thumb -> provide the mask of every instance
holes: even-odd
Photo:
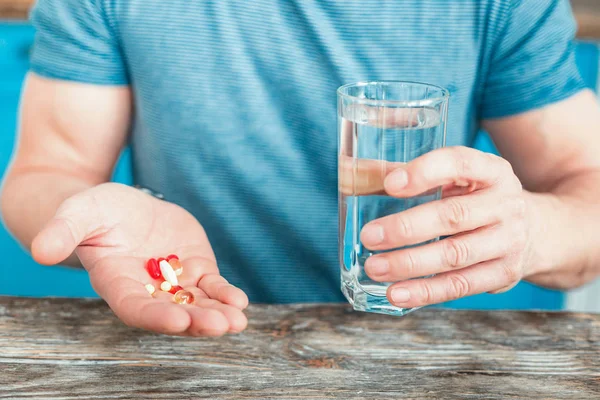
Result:
[[[86,194],[79,194],[64,201],[57,211],[55,215],[36,236],[32,242],[31,249],[32,255],[36,262],[46,265],[52,265],[57,264],[65,260],[74,252],[78,245],[89,237],[96,231],[100,222],[96,217],[97,214],[91,210],[93,203],[88,200]]]

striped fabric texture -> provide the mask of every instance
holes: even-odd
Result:
[[[336,87],[346,83],[365,80],[417,80],[444,86],[452,92],[447,141],[448,145],[470,145],[478,129],[478,121],[520,113],[567,98],[584,87],[575,64],[573,48],[574,21],[567,1],[551,0],[386,0],[252,0],[39,0],[31,18],[37,32],[31,64],[32,71],[45,77],[102,85],[131,85],[135,98],[135,117],[132,122],[131,145],[135,182],[167,194],[168,199],[190,210],[204,226],[217,256],[222,274],[247,292],[253,302],[341,301],[337,247]]]

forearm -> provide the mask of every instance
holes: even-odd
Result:
[[[600,274],[600,247],[597,241],[600,233],[600,171],[588,171],[564,178],[547,193],[527,193],[530,216],[531,238],[528,265],[530,269],[525,277],[535,283],[554,288],[567,289],[576,287],[590,281]]]
[[[85,178],[76,174],[65,171],[52,171],[42,168],[12,169],[5,179],[0,197],[2,216],[7,228],[26,249],[30,250],[33,239],[42,228],[54,215],[64,200],[99,183],[89,178]],[[73,255],[62,264],[78,266],[80,261]]]

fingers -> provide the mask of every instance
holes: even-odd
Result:
[[[507,257],[478,264],[456,271],[446,272],[429,278],[410,280],[391,285],[388,289],[388,298],[391,303],[399,307],[410,308],[445,302],[472,295],[488,292],[516,284],[522,278],[522,271],[517,267],[518,263]]]
[[[52,265],[60,263],[69,257],[77,245],[77,240],[70,225],[74,224],[64,219],[54,218],[39,232],[32,242],[31,249],[32,255],[36,262],[46,265]]]
[[[371,279],[381,282],[395,282],[408,279],[421,277],[463,268],[486,261],[499,258],[512,251],[520,249],[519,238],[514,236],[510,229],[495,226],[475,230],[464,234],[452,236],[436,242],[425,245],[375,255],[368,258],[365,263],[365,271]]]
[[[192,287],[184,287],[184,289],[190,291],[194,296],[194,300],[192,304],[185,304],[181,305],[173,303],[173,295],[165,292],[157,292],[154,297],[160,302],[174,306],[180,310],[184,310],[189,315],[189,324],[182,330],[174,330],[182,328],[183,324],[176,327],[172,322],[168,327],[172,327],[173,331],[164,333],[179,334],[183,334],[191,336],[221,336],[227,333],[238,333],[245,329],[248,321],[246,317],[242,311],[232,306],[224,304],[217,300],[211,299],[200,289]]]
[[[175,304],[172,299],[174,295],[170,293],[159,291],[155,293],[154,298],[149,298],[156,304],[161,304],[165,307],[154,306],[155,310],[146,310],[146,318],[140,318],[132,320],[123,320],[127,323],[132,321],[131,325],[171,335],[198,336],[207,336],[214,337],[221,336],[227,333],[239,333],[247,326],[246,316],[239,310],[221,303],[215,300],[208,299],[198,288],[185,288],[193,293],[195,298],[193,304]],[[137,304],[129,304],[122,301],[122,307],[134,308]],[[123,313],[123,318],[127,318],[127,314]],[[157,311],[154,314],[148,311]],[[151,318],[155,320],[145,321]]]
[[[248,305],[248,299],[246,294],[240,289],[228,283],[222,276],[215,274],[205,274],[200,280],[197,286],[207,294],[210,298],[235,307],[241,310],[246,308]]]
[[[378,219],[367,224],[362,229],[360,238],[363,244],[371,250],[386,250],[420,243],[440,237],[472,230],[499,222],[509,216],[523,214],[525,209],[524,200],[519,196],[500,198],[494,195],[481,192],[481,194],[475,194],[468,196],[452,197],[420,205],[400,213],[394,214]]]
[[[140,264],[140,259],[124,257],[105,261],[100,261],[100,265],[90,271],[90,278],[97,293],[104,299],[119,318],[127,325],[170,335],[201,336],[218,336],[228,333],[237,333],[246,328],[247,320],[242,311],[234,306],[225,304],[216,299],[212,299],[202,290],[196,286],[198,279],[192,277],[195,272],[185,270],[192,267],[189,263],[185,268],[180,283],[183,288],[193,293],[195,298],[192,304],[174,304],[172,294],[158,290],[151,296],[143,286],[148,282],[156,286],[156,282],[149,278],[144,268],[130,268],[130,266]],[[206,270],[213,270],[217,267],[208,262],[203,265]],[[196,262],[196,268],[200,268]]]
[[[186,310],[171,302],[165,301],[158,301],[147,294],[149,293],[141,293],[138,295],[130,295],[123,299],[114,310],[116,315],[127,325],[165,334],[175,335],[182,334],[188,330],[192,324],[192,318]]]
[[[226,316],[218,310],[211,308],[200,307],[196,305],[189,305],[184,307],[191,319],[191,324],[187,332],[190,336],[204,336],[217,337],[226,334],[229,330],[229,323]]]
[[[509,163],[505,160],[494,155],[463,147],[449,147],[430,152],[408,163],[396,162],[364,158],[355,158],[345,150],[339,158],[338,164],[339,172],[339,191],[344,194],[360,196],[386,193],[390,195],[405,198],[431,193],[439,187],[447,187],[446,196],[473,192],[478,189],[496,184],[504,181],[514,183],[516,187],[520,187]],[[346,142],[341,145],[347,146]]]
[[[505,287],[495,290],[489,291],[490,294],[499,294],[507,292],[514,288],[520,282],[515,282]]]
[[[116,315],[127,325],[161,333],[174,335],[186,332],[191,325],[192,319],[187,311],[176,304],[159,297],[168,295],[160,291],[156,293],[157,298],[150,296],[142,284],[135,280],[120,277],[109,284],[110,289],[106,290],[103,297]]]
[[[140,261],[130,257],[124,257],[102,265],[98,268],[93,268],[89,273],[91,282],[95,290],[107,303],[116,315],[127,325],[166,334],[182,334],[190,327],[191,319],[188,313],[176,304],[167,300],[167,294],[157,291],[154,297],[149,294],[145,288],[143,282],[151,283],[143,269],[130,268],[131,265],[136,265]]]
[[[198,257],[187,259],[183,262],[184,268],[184,272],[180,278],[183,286],[187,285],[197,287],[203,291],[209,298],[214,299],[242,310],[248,306],[248,297],[242,290],[228,283],[227,280],[220,275],[215,261],[211,259]]]
[[[41,264],[50,265],[57,264],[68,258],[80,243],[90,236],[97,234],[100,227],[101,219],[97,218],[94,208],[93,202],[88,195],[83,193],[74,196],[64,201],[57,211],[55,215],[38,234],[33,240],[31,249],[34,259]]]
[[[229,333],[238,333],[242,331],[247,327],[248,321],[244,313],[239,309],[233,306],[225,304],[217,300],[207,298],[203,298],[199,295],[203,292],[196,288],[188,288],[197,298],[192,306],[207,309],[212,309],[221,313],[225,318],[227,322],[227,326],[222,324],[217,327],[220,329],[215,329],[215,325],[211,327],[213,333],[218,333],[219,330],[220,334]],[[189,312],[193,319],[195,314],[194,312]],[[195,326],[195,322],[191,325]]]
[[[411,197],[435,188],[452,183],[458,186],[471,186],[472,192],[480,187],[488,187],[506,181],[510,181],[517,184],[512,168],[508,162],[500,157],[465,147],[448,147],[433,151],[415,159],[403,167],[396,169],[385,177],[384,185],[386,192],[392,196],[403,197]]]

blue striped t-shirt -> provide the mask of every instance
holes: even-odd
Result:
[[[451,93],[447,145],[471,145],[480,120],[513,115],[565,99],[584,87],[575,66],[572,39],[576,30],[568,1],[564,0],[136,0],[39,0],[31,18],[37,30],[31,70],[46,77],[105,85],[130,85],[133,91],[135,111],[130,134],[135,182],[169,194],[169,199],[191,211],[203,225],[214,248],[223,275],[248,293],[253,302],[341,301],[337,252],[336,87],[346,83],[368,80],[404,80],[423,81],[448,88]]]

